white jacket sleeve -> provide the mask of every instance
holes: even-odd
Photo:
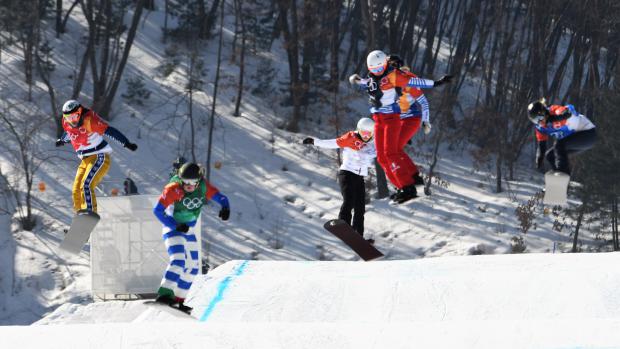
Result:
[[[331,149],[335,149],[339,148],[338,143],[337,145],[336,139],[321,140],[321,139],[314,138],[314,145],[318,147]]]

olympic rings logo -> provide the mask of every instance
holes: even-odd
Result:
[[[373,80],[371,79],[368,84],[368,90],[371,91],[376,91],[378,87],[377,83]]]
[[[191,210],[199,208],[203,205],[203,198],[194,198],[192,199],[188,198],[184,198],[182,202],[182,203],[187,209]]]

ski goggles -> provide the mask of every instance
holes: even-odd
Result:
[[[371,138],[373,134],[373,132],[371,131],[367,131],[361,130],[357,132],[359,133],[359,135],[364,138]]]
[[[375,74],[379,74],[383,72],[385,70],[386,66],[387,65],[383,64],[381,65],[372,67],[368,67],[368,69],[371,73]]]
[[[183,186],[184,185],[196,186],[199,183],[200,179],[182,179]]]
[[[63,117],[66,122],[72,125],[77,125],[80,119],[82,113],[82,109],[81,107],[76,110],[70,113],[63,113]]]

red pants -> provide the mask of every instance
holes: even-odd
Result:
[[[400,140],[402,124],[399,114],[377,114],[372,115],[375,122],[374,136],[377,153],[377,160],[383,169],[389,181],[395,186],[400,189],[406,186],[413,184],[413,174],[411,165],[413,164],[411,160],[400,145]]]
[[[406,161],[406,166],[408,166],[408,170],[413,174],[417,173],[418,171],[417,167],[410,157],[408,157],[404,150],[405,147],[408,141],[416,134],[420,127],[421,123],[421,118],[417,117],[408,117],[410,118],[401,119],[401,130],[399,138],[399,148],[403,153],[405,157]]]

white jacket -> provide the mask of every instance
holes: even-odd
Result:
[[[343,161],[340,170],[345,170],[361,176],[368,176],[368,168],[374,165],[374,159],[376,156],[376,148],[373,140],[366,143],[360,139],[356,132],[351,131],[336,139],[321,140],[321,139],[314,138],[314,145],[318,147],[332,149],[343,148]]]

